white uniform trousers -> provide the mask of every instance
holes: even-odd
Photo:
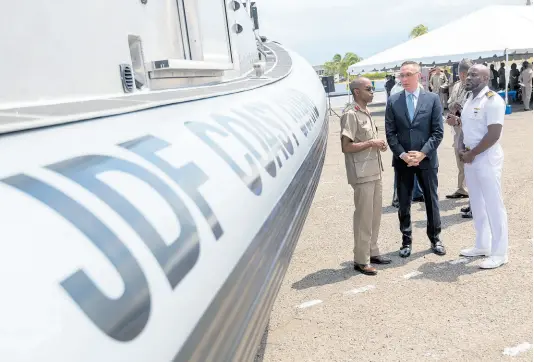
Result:
[[[508,245],[508,228],[507,215],[501,192],[501,177],[504,155],[501,147],[498,143],[485,152],[476,156],[474,161],[470,164],[465,163],[465,175],[470,198],[471,209],[476,233],[476,243],[475,247],[479,249],[491,250],[491,256],[502,256],[507,255]]]

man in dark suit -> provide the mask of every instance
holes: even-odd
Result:
[[[408,61],[403,63],[400,72],[400,77],[404,91],[392,95],[387,102],[385,118],[385,126],[387,141],[394,155],[393,166],[396,171],[397,192],[399,200],[399,209],[398,213],[402,238],[402,245],[399,253],[401,257],[407,257],[411,255],[412,241],[412,229],[410,213],[415,174],[422,188],[425,202],[427,217],[427,234],[431,243],[431,248],[434,253],[440,255],[445,255],[446,251],[439,237],[441,230],[441,224],[437,191],[438,185],[438,162],[437,149],[443,138],[443,111],[439,96],[433,93],[427,92],[420,86],[421,70],[419,65],[414,62]]]

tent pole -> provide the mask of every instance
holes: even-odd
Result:
[[[508,91],[509,71],[506,71],[505,74],[505,104],[508,105]],[[505,60],[507,66],[508,64],[508,50],[506,47],[505,52]]]

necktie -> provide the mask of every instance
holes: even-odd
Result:
[[[408,99],[407,106],[410,119],[410,121],[413,121],[414,113],[414,102],[413,97],[414,97],[412,93],[408,94]]]

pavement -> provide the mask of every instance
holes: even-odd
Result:
[[[276,301],[255,362],[394,361],[533,361],[532,342],[532,229],[532,132],[533,112],[522,112],[519,105],[511,115],[506,115],[502,143],[505,154],[502,187],[509,223],[509,263],[497,269],[485,270],[478,268],[479,258],[461,258],[458,251],[474,244],[475,235],[472,220],[460,218],[459,209],[467,204],[467,200],[447,200],[445,195],[456,190],[457,173],[450,129],[446,124],[444,139],[439,148],[439,190],[442,226],[442,239],[447,249],[447,256],[438,256],[429,252],[429,243],[425,234],[426,222],[425,207],[423,203],[412,204],[414,243],[411,257],[402,260],[398,255],[401,240],[396,209],[390,206],[393,192],[393,170],[390,165],[391,154],[384,154],[383,195],[383,213],[379,241],[380,251],[393,259],[393,264],[378,267],[378,276],[365,276],[352,269],[352,223],[353,203],[352,188],[347,184],[343,156],[340,151],[339,120],[336,116],[330,117],[328,150],[318,190]],[[377,102],[372,107],[380,134],[384,138],[384,104]]]

